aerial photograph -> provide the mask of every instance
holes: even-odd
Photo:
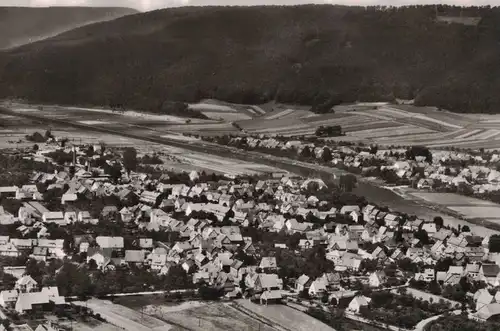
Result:
[[[495,331],[500,331],[500,0],[0,0],[0,331]]]

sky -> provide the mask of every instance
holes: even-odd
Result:
[[[491,5],[495,6],[500,5],[500,0],[403,0],[0,0],[0,6],[30,6],[34,7],[57,6],[107,6],[128,7],[143,11],[188,5],[196,5],[200,6],[205,5],[292,5],[308,3],[331,3],[347,5],[392,5],[423,4],[432,4],[437,3],[462,5],[466,6],[475,5]]]

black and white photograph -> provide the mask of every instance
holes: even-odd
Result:
[[[0,0],[0,331],[500,331],[500,0]]]

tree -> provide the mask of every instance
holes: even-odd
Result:
[[[310,146],[303,146],[305,147],[301,150],[300,155],[301,157],[306,158],[306,159],[311,157],[312,155],[312,153],[309,147]]]
[[[332,158],[332,154],[330,148],[326,147],[324,148],[323,149],[323,153],[322,158],[325,163],[327,163],[331,161],[333,157]]]
[[[45,135],[45,139],[47,140],[51,138],[53,138],[53,136],[50,129],[48,130],[46,130]]]
[[[442,217],[438,216],[434,217],[434,220],[433,220],[436,225],[437,228],[442,228],[444,224],[444,221]]]
[[[462,225],[461,232],[471,232],[470,227],[468,225],[464,225],[463,227]]]
[[[351,174],[347,174],[345,175],[341,175],[339,179],[339,186],[343,192],[350,192],[355,188],[357,183],[357,177]]]
[[[500,252],[500,235],[496,234],[492,235],[491,234],[489,241],[489,248],[490,252]]]
[[[127,147],[129,148],[126,148],[123,154],[123,163],[126,170],[130,175],[130,171],[135,171],[137,168],[137,153],[136,149],[132,147]]]
[[[428,163],[432,163],[432,154],[428,148],[423,146],[411,146],[406,152],[406,158],[408,159],[415,160],[416,157],[419,156],[425,157],[425,159]]]
[[[420,240],[424,245],[429,244],[429,238],[428,233],[423,229],[419,229],[414,235],[414,237]]]
[[[33,151],[35,151],[35,152],[39,150],[39,148],[38,144],[34,144],[33,147]]]

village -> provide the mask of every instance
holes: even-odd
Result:
[[[170,292],[183,291],[202,300],[248,300],[260,305],[286,304],[328,323],[333,315],[340,312],[343,317],[384,328],[396,327],[402,330],[422,329],[428,321],[443,314],[456,314],[472,320],[492,322],[500,316],[500,235],[483,237],[476,235],[466,226],[455,228],[446,227],[441,218],[423,219],[369,203],[365,198],[353,195],[345,178],[334,178],[330,181],[301,177],[285,172],[235,177],[197,172],[177,173],[163,170],[156,155],[141,155],[132,147],[117,149],[102,145],[72,145],[49,134],[45,142],[24,150],[6,150],[2,153],[1,168],[19,170],[14,174],[2,175],[0,185],[0,254],[2,285],[0,296],[0,330],[57,330],[43,318],[50,313],[59,315],[75,311],[75,302],[83,302],[91,297],[107,297],[125,293]],[[345,147],[342,157],[333,153],[329,159],[354,167],[356,162],[381,161],[401,178],[412,171],[415,162],[424,168],[425,175],[436,166],[424,155],[417,155],[414,161],[402,161],[379,150],[374,153],[361,152]],[[465,174],[467,167],[448,177],[470,179],[472,172]],[[418,181],[419,186],[430,185],[430,173]],[[324,150],[310,149],[319,158],[324,158]],[[259,141],[259,146],[272,145],[269,139]],[[42,323],[32,328],[34,315]],[[258,141],[246,138],[248,146]],[[490,170],[487,180],[498,171]]]

